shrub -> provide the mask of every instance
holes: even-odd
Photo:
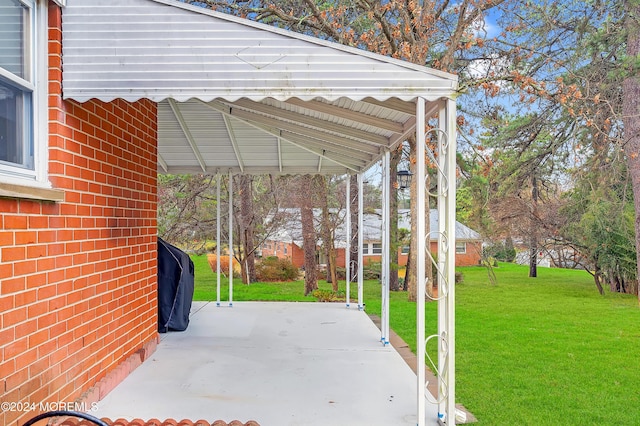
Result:
[[[320,302],[331,302],[344,301],[346,297],[345,293],[341,291],[335,292],[331,290],[317,289],[312,292],[313,297],[314,297]]]
[[[484,258],[481,261],[481,265],[487,267],[499,267],[497,259],[491,256],[488,257]]]
[[[516,255],[516,251],[512,243],[508,241],[494,243],[496,244],[489,245],[483,248],[483,258],[493,258],[498,261],[509,262],[514,262]]]
[[[187,245],[190,247],[188,249],[192,251],[197,255],[203,255],[209,253],[214,253],[217,247],[216,243],[212,241],[198,242],[195,241]]]
[[[220,259],[220,268],[222,273],[226,275],[229,269],[229,255],[224,256],[223,254]],[[207,259],[212,271],[217,274],[217,257],[215,253],[210,253],[207,255]],[[233,262],[233,272],[234,278],[238,278],[241,276],[241,272],[240,265],[234,257]]]
[[[258,280],[264,282],[273,282],[292,281],[297,279],[299,275],[299,270],[287,259],[281,259],[274,256],[261,259],[256,266],[256,275]]]
[[[368,280],[381,279],[381,272],[382,268],[381,266],[381,262],[370,261],[365,263],[363,267],[363,279]]]

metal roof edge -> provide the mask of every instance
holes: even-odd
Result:
[[[309,101],[320,97],[328,101],[335,101],[342,98],[346,98],[355,101],[361,101],[367,98],[383,101],[392,98],[413,103],[417,97],[422,97],[431,102],[443,98],[448,98],[447,94],[438,92],[426,94],[396,95],[390,92],[386,94],[371,94],[354,92],[350,94],[336,91],[326,92],[319,90],[310,91],[306,94],[298,92],[293,93],[282,91],[278,94],[274,93],[268,94],[261,90],[254,95],[242,94],[214,93],[210,92],[206,94],[194,93],[179,95],[166,93],[161,90],[148,92],[144,94],[137,94],[129,96],[120,94],[114,94],[110,91],[98,92],[83,91],[84,96],[79,96],[76,89],[69,90],[74,95],[66,95],[63,87],[63,99],[73,99],[81,103],[94,99],[106,102],[110,102],[116,99],[122,99],[129,102],[133,102],[143,99],[149,99],[155,102],[162,102],[168,99],[184,102],[193,99],[198,99],[204,102],[209,102],[221,98],[232,103],[243,98],[258,102],[268,98],[284,101],[293,98],[297,98],[303,101]]]

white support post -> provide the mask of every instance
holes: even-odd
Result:
[[[350,287],[351,281],[350,264],[351,260],[350,256],[351,248],[351,211],[350,182],[350,175],[347,175],[346,182],[346,237],[345,239],[346,243],[345,252],[346,294],[346,307],[349,308],[350,306]]]
[[[438,334],[438,370],[439,374],[438,385],[438,419],[446,419],[446,405],[448,393],[445,374],[442,370],[446,364],[447,358],[446,324],[447,298],[449,284],[444,274],[446,262],[447,245],[446,234],[446,212],[445,208],[446,196],[445,191],[447,183],[447,179],[445,175],[446,165],[446,153],[443,149],[446,142],[446,102],[442,101],[439,108],[437,136],[437,160],[438,164],[437,183],[437,211],[438,215],[437,260],[438,277],[435,277],[438,288],[437,316]]]
[[[425,198],[425,127],[425,98],[418,97],[416,102],[416,181],[417,195],[416,199],[417,219],[416,229],[417,233],[417,303],[416,313],[417,317],[417,385],[418,411],[417,416],[418,426],[424,426],[426,421],[425,368],[425,297],[426,271],[425,258],[426,254],[425,211],[426,207]]]
[[[359,310],[364,310],[363,293],[363,255],[362,251],[363,243],[363,175],[359,173],[358,178],[358,242],[359,246],[358,251],[358,306]]]
[[[221,251],[221,221],[220,196],[221,192],[220,185],[221,175],[217,173],[216,178],[217,182],[216,191],[217,200],[216,205],[216,226],[216,260],[217,282],[217,299],[216,306],[220,307],[221,295]]]
[[[446,137],[442,139],[442,152],[446,167],[444,171],[447,181],[447,185],[442,191],[445,214],[445,220],[443,228],[447,243],[444,269],[448,283],[446,302],[445,336],[447,340],[447,358],[445,362],[444,378],[447,388],[446,408],[447,424],[454,425],[456,416],[455,399],[455,247],[456,181],[456,102],[447,98],[444,110],[446,114]]]
[[[232,188],[233,184],[233,176],[231,172],[229,172],[229,178],[228,187],[229,193],[228,197],[229,213],[228,224],[229,222],[229,233],[228,237],[229,245],[229,306],[232,307],[233,305],[233,192]]]
[[[390,215],[390,153],[388,150],[384,153],[383,160],[383,183],[382,206],[382,274],[381,279],[382,283],[382,315],[381,328],[382,336],[381,340],[384,345],[389,344],[389,300],[390,268],[390,225],[389,221]]]

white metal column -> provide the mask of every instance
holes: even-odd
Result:
[[[229,178],[228,187],[229,195],[228,193],[229,216],[228,220],[229,226],[229,233],[228,237],[229,245],[229,307],[233,306],[233,193],[232,189],[233,185],[233,176],[231,172],[229,172]]]
[[[221,293],[221,259],[220,261],[221,253],[221,223],[220,200],[220,185],[221,175],[217,173],[216,178],[217,182],[216,191],[216,211],[217,209],[216,216],[216,260],[217,282],[217,299],[216,306],[220,307]]]
[[[444,370],[448,358],[447,348],[446,329],[447,295],[449,287],[446,277],[446,260],[448,244],[445,231],[447,219],[445,206],[442,194],[447,185],[447,179],[445,174],[446,166],[446,152],[442,152],[443,142],[446,138],[446,104],[443,100],[439,106],[438,129],[432,129],[436,132],[437,144],[437,177],[436,181],[437,187],[438,226],[437,233],[437,262],[436,266],[437,274],[435,278],[438,288],[437,311],[438,330],[437,338],[438,362],[437,366],[438,380],[438,418],[443,421],[446,419],[448,390]]]
[[[363,246],[363,175],[358,173],[358,245],[359,243],[358,254],[358,307],[360,310],[364,310],[363,293],[363,254],[362,250]]]
[[[382,269],[381,273],[382,299],[381,340],[384,345],[389,344],[389,312],[390,256],[390,225],[389,221],[390,215],[390,153],[388,150],[384,153],[382,167],[383,171],[382,216]]]
[[[350,175],[347,175],[346,180],[346,235],[345,242],[346,240],[345,255],[345,266],[346,294],[346,307],[349,308],[350,306],[350,296],[351,274],[351,270],[350,266],[351,260],[351,213],[350,179]]]
[[[416,311],[417,319],[417,387],[418,409],[417,420],[419,426],[424,426],[426,421],[425,378],[425,295],[426,278],[425,255],[426,251],[425,214],[425,155],[425,99],[420,97],[416,101],[416,182],[417,194],[415,202],[415,207],[417,211],[417,222],[416,226],[417,236],[417,307]]]
[[[445,410],[447,424],[455,424],[456,413],[455,404],[455,240],[455,228],[456,166],[456,102],[448,98],[440,112],[441,127],[445,131],[444,137],[438,138],[438,147],[439,157],[443,159],[443,167],[440,172],[444,175],[443,186],[438,188],[438,210],[444,210],[445,221],[440,225],[443,234],[444,252],[445,257],[443,275],[443,281],[446,281],[447,291],[441,303],[444,310],[444,325],[438,328],[442,330],[441,338],[445,355],[444,364],[439,367],[446,387]]]

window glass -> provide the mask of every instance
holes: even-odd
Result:
[[[456,253],[462,254],[466,253],[466,242],[457,242],[456,245]]]
[[[373,243],[373,254],[381,254],[382,252],[382,244],[380,243]]]
[[[27,35],[29,19],[29,9],[16,0],[0,0],[0,66],[11,73],[23,79],[30,80],[26,74],[28,73],[28,51],[29,41]]]
[[[33,109],[34,105],[34,76],[31,69],[31,46],[35,40],[32,35],[34,28],[32,21],[34,17],[34,1],[0,0],[0,171],[15,176],[29,176],[32,172],[25,173],[25,168],[31,171],[35,170],[33,133],[34,123]]]
[[[31,113],[30,115],[31,96],[30,93],[25,93],[7,84],[0,79],[0,162],[8,163],[28,168],[33,168],[33,153],[32,138],[30,132]]]

